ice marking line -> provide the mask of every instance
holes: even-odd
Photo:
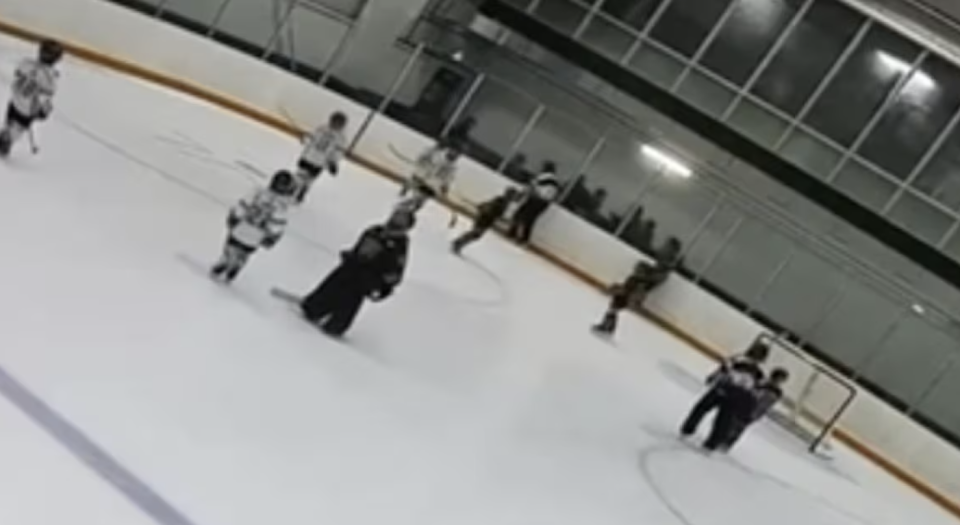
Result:
[[[688,517],[683,508],[672,500],[658,480],[651,466],[651,462],[654,457],[672,453],[677,454],[698,454],[685,443],[654,445],[643,447],[639,452],[639,465],[643,478],[667,511],[684,525],[699,525]],[[776,485],[785,490],[805,499],[810,503],[828,510],[836,516],[849,522],[864,525],[874,525],[870,519],[853,512],[825,498],[812,493],[798,486],[741,464],[734,460],[730,459],[725,463],[747,476]],[[726,458],[715,458],[719,461]]]
[[[4,368],[0,365],[0,394],[80,461],[120,493],[131,503],[160,525],[196,525],[190,519],[139,478],[26,387],[17,380]]]

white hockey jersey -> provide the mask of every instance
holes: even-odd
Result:
[[[230,237],[248,246],[259,247],[268,239],[277,240],[282,236],[287,224],[288,209],[291,203],[290,197],[280,195],[267,188],[262,188],[244,198],[231,209],[230,214],[231,218],[236,224],[230,228]]]
[[[446,194],[453,183],[456,172],[456,161],[450,161],[446,156],[447,150],[436,145],[427,150],[418,157],[412,177],[415,181],[432,189],[439,194]]]
[[[560,192],[560,184],[555,174],[548,172],[544,172],[536,177],[530,184],[530,191],[532,196],[545,201],[552,201],[556,199]]]
[[[320,126],[305,138],[304,148],[301,154],[301,160],[320,168],[326,168],[331,164],[338,164],[346,148],[346,139],[343,132],[334,130],[327,126]]]
[[[24,59],[18,66],[15,72],[10,103],[22,114],[29,117],[36,117],[42,114],[49,114],[52,110],[52,99],[56,92],[59,73],[54,67],[42,63],[35,59]]]

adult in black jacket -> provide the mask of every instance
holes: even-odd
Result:
[[[405,268],[409,243],[408,232],[413,227],[415,219],[411,213],[401,212],[393,215],[385,224],[373,226],[364,231],[353,248],[341,253],[341,263],[310,294],[303,298],[300,305],[305,318],[315,323],[325,332],[339,337],[349,329],[366,299],[380,301],[390,296],[397,285],[401,282]]]
[[[709,436],[703,445],[706,450],[713,451],[723,447],[729,443],[729,436],[735,431],[739,421],[748,417],[756,407],[755,388],[763,381],[764,375],[761,365],[769,357],[770,347],[762,342],[756,342],[743,355],[734,357],[722,363],[720,369],[710,375],[708,379],[709,389],[696,403],[681,426],[681,435],[685,438],[694,434],[703,418],[710,412],[716,410],[717,414]]]
[[[561,186],[557,174],[557,166],[552,161],[546,161],[543,165],[539,174],[529,184],[524,201],[514,215],[509,235],[517,241],[523,244],[527,244],[537,221],[550,205],[560,194]]]
[[[453,241],[452,246],[454,253],[458,254],[468,245],[480,239],[489,229],[493,227],[506,211],[510,204],[518,198],[519,193],[516,189],[511,187],[504,191],[504,193],[488,201],[481,203],[478,207],[478,212],[474,220],[472,228]]]

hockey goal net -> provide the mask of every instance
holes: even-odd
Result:
[[[779,426],[802,441],[812,453],[826,457],[831,457],[833,434],[846,411],[853,402],[857,394],[857,389],[841,375],[810,357],[800,348],[784,339],[771,334],[762,334],[757,338],[768,345],[771,351],[766,368],[770,370],[780,366],[790,372],[790,378],[785,386],[782,402],[772,409],[769,418]]]

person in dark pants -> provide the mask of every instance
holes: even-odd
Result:
[[[730,430],[725,443],[720,448],[725,451],[730,450],[740,439],[748,427],[763,418],[783,397],[783,385],[789,380],[789,373],[786,369],[778,367],[772,370],[769,377],[754,389],[755,405],[754,410],[745,418],[738,419]]]
[[[472,228],[453,241],[452,246],[452,251],[459,255],[466,246],[480,239],[503,215],[511,203],[519,197],[520,193],[517,189],[512,187],[507,189],[504,193],[490,200],[483,203],[478,206],[478,212],[474,220]]]
[[[669,238],[661,249],[654,264],[643,261],[637,264],[633,272],[621,283],[613,287],[609,306],[601,321],[593,327],[593,331],[599,335],[608,336],[613,335],[616,330],[620,311],[627,308],[636,301],[642,302],[651,292],[663,284],[678,264],[683,244],[676,238]]]
[[[399,212],[392,215],[385,224],[373,226],[365,230],[353,248],[341,253],[341,263],[308,295],[301,300],[300,305],[303,316],[329,335],[340,336],[349,329],[366,299],[381,301],[390,296],[401,281],[405,268],[409,243],[408,234],[415,221],[413,214],[406,212]]]
[[[709,389],[695,404],[682,424],[680,434],[685,438],[693,435],[706,415],[713,411],[717,412],[711,432],[703,446],[710,451],[716,450],[726,443],[738,420],[751,412],[755,406],[753,390],[763,379],[762,363],[769,357],[769,348],[764,342],[756,342],[741,356],[734,357],[724,362],[719,369],[708,377]]]
[[[559,194],[561,189],[559,180],[556,174],[557,168],[554,162],[546,161],[543,165],[540,174],[533,179],[527,189],[525,199],[513,217],[509,236],[522,244],[527,244],[537,221]]]

